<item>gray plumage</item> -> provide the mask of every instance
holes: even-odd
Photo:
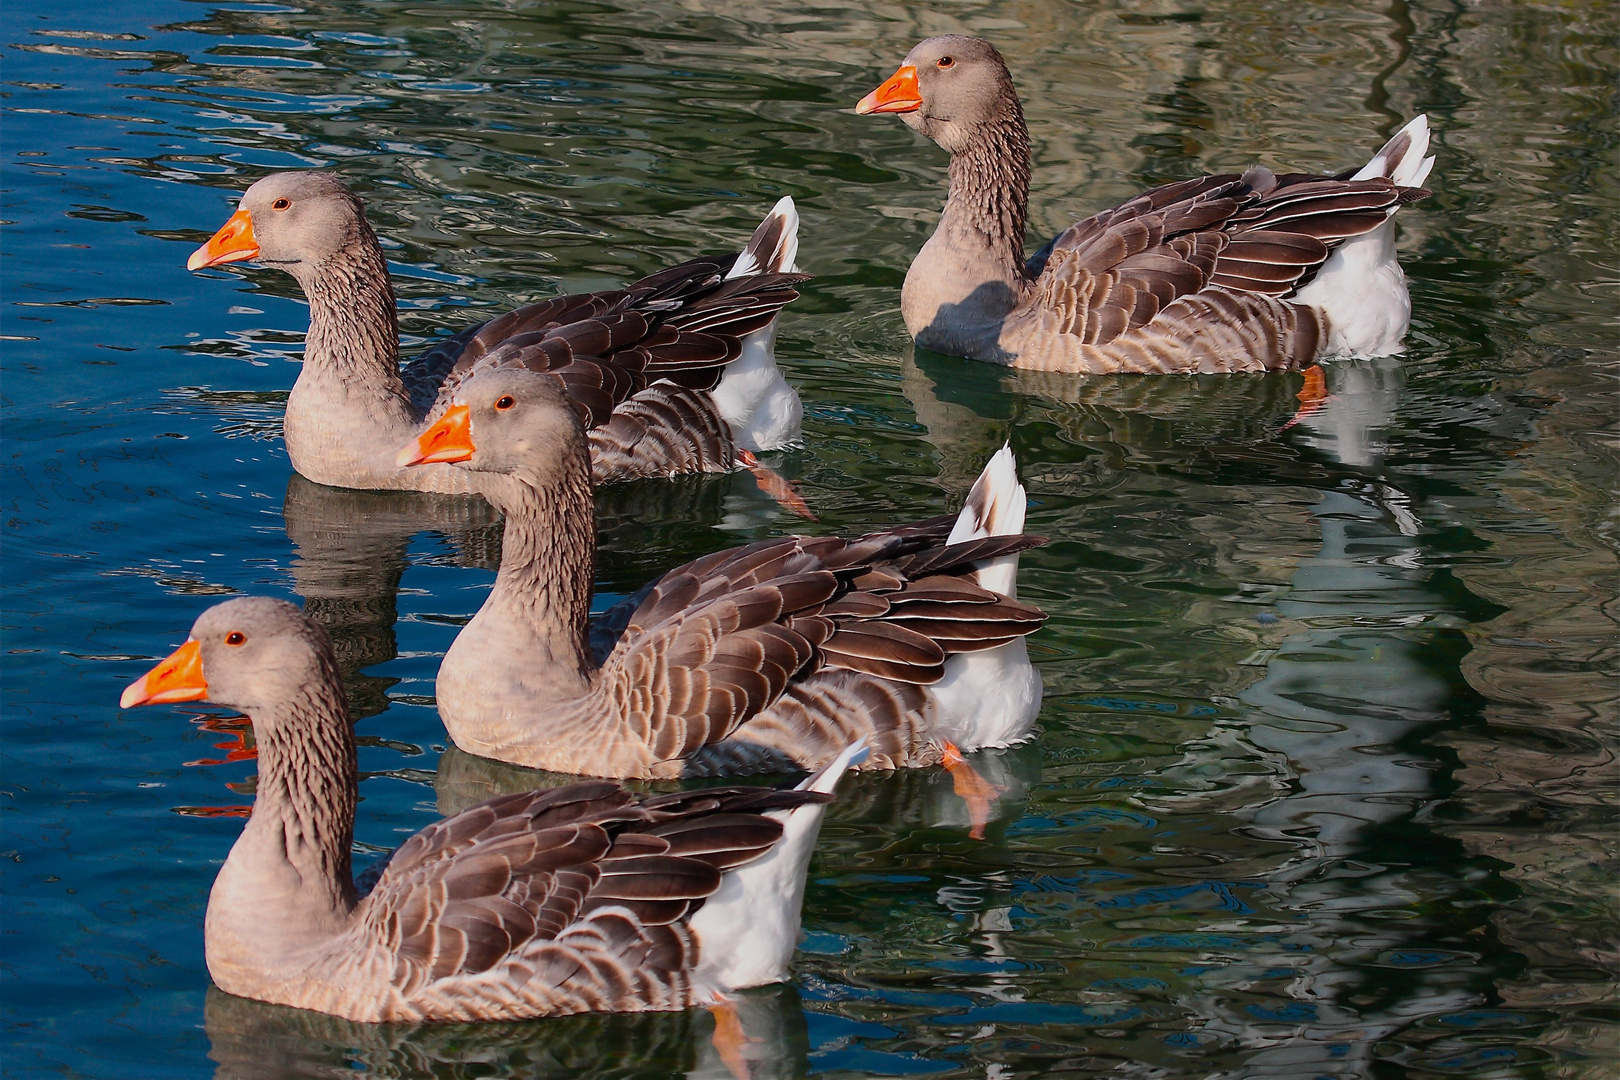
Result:
[[[1045,617],[1036,609],[975,583],[977,566],[1042,544],[1040,537],[1000,534],[948,545],[955,515],[853,538],[787,536],[715,553],[665,573],[627,615],[621,608],[613,619],[611,651],[599,661],[589,647],[594,535],[588,466],[579,423],[551,383],[526,371],[480,372],[460,387],[457,402],[468,406],[472,456],[462,463],[506,518],[501,571],[485,604],[452,644],[440,669],[436,701],[453,741],[468,752],[560,772],[639,777],[817,768],[859,737],[868,740],[870,769],[930,764],[939,759],[937,720],[926,688],[940,682],[953,655],[996,649],[1037,629]]]
[[[336,486],[458,492],[470,491],[465,475],[440,465],[407,470],[395,466],[393,456],[434,414],[467,374],[490,367],[517,366],[548,373],[561,384],[588,427],[607,426],[620,408],[629,411],[630,423],[602,439],[594,473],[598,482],[690,471],[727,471],[738,466],[730,432],[710,394],[743,350],[743,339],[768,325],[809,275],[786,273],[782,215],[770,214],[745,249],[757,273],[727,278],[738,255],[698,258],[649,276],[622,289],[559,297],[515,310],[440,342],[401,368],[395,300],[384,257],[359,200],[329,173],[285,172],[263,178],[248,189],[239,205],[250,216],[261,263],[290,272],[311,302],[303,369],[288,399],[284,432],[293,468],[312,480]],[[680,410],[659,407],[671,394],[682,398]],[[646,447],[624,445],[629,434],[648,438]]]
[[[728,872],[770,852],[784,833],[776,812],[826,802],[831,797],[814,791],[716,787],[637,800],[613,782],[590,782],[493,798],[419,831],[392,854],[367,896],[358,895],[349,860],[357,795],[355,743],[332,651],[324,630],[285,601],[245,597],[208,609],[193,627],[210,700],[246,710],[256,726],[259,771],[255,809],[211,890],[205,933],[208,967],[217,985],[231,993],[363,1021],[505,1020],[597,1010],[680,1009],[692,1004],[701,941],[687,925]]]

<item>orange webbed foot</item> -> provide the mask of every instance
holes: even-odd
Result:
[[[750,1080],[751,1075],[744,1048],[750,1042],[761,1041],[747,1037],[738,1012],[728,1000],[721,998],[708,1008],[715,1020],[715,1028],[711,1040],[722,1061],[737,1080]]]
[[[990,783],[964,759],[960,751],[953,743],[946,741],[943,745],[942,766],[952,774],[954,793],[963,799],[969,810],[971,826],[969,836],[974,839],[983,839],[986,827],[1000,795],[1006,792],[1006,787]]]
[[[1313,365],[1302,372],[1304,383],[1296,396],[1300,404],[1293,417],[1282,427],[1284,431],[1317,412],[1329,401],[1331,396],[1327,390],[1323,368],[1319,365]]]
[[[817,517],[792,482],[776,471],[762,464],[754,454],[740,448],[737,452],[737,462],[751,472],[761,490],[784,508],[798,516],[810,521],[816,521]]]

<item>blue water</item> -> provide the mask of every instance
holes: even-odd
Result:
[[[230,214],[235,193],[270,168],[333,166],[363,194],[392,260],[408,347],[522,301],[619,282],[739,240],[782,193],[799,202],[810,287],[784,318],[778,357],[806,399],[808,448],[779,459],[831,532],[911,520],[956,506],[987,454],[1010,437],[1032,499],[1028,524],[1053,542],[1025,558],[1021,594],[1053,615],[1030,646],[1048,687],[1038,740],[975,763],[1008,792],[982,842],[940,773],[857,778],[841,793],[813,866],[793,984],[743,1001],[754,1076],[1601,1076],[1616,1066],[1615,629],[1616,14],[1604,4],[1392,4],[1385,10],[1285,4],[815,6],[769,3],[129,3],[101,6],[14,0],[3,19],[4,654],[0,785],[4,1071],[20,1076],[725,1076],[705,1013],[482,1026],[371,1028],[231,998],[209,988],[200,935],[209,886],[252,800],[252,730],[206,706],[118,711],[115,698],[218,597],[247,592],[302,598],[335,632],[359,723],[362,856],[475,799],[555,780],[448,751],[431,700],[436,662],[493,577],[494,521],[477,502],[335,492],[293,479],[278,433],[307,318],[291,280],[252,266],[187,274],[184,258]],[[898,285],[942,198],[944,156],[894,121],[848,111],[925,32],[988,32],[1013,65],[1037,145],[1032,231],[1044,234],[1153,182],[1252,162],[1326,170],[1358,162],[1406,117],[1426,110],[1436,131],[1435,195],[1400,215],[1415,318],[1405,357],[1330,368],[1328,405],[1294,425],[1298,376],[1140,380],[1019,375],[912,350],[897,315]],[[600,596],[622,595],[680,560],[795,528],[742,476],[620,486],[600,493]]]

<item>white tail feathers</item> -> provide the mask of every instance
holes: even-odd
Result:
[[[712,393],[717,408],[739,447],[756,453],[789,447],[800,439],[803,409],[798,395],[776,365],[774,356],[777,322],[774,318],[768,325],[744,337],[740,356],[727,366],[725,375]],[[727,276],[727,280],[764,273],[796,272],[799,219],[791,197],[782,197],[759,226]]]
[[[700,999],[784,980],[798,937],[806,874],[827,804],[817,803],[785,811],[774,811],[769,815],[783,822],[783,837],[767,854],[726,873],[719,888],[688,923],[700,942],[699,964],[694,974],[694,989]],[[863,761],[869,752],[862,740],[847,747],[829,763],[797,786],[801,789],[830,793],[848,768]]]
[[[1410,296],[1395,248],[1393,222],[1387,220],[1382,226],[1343,243],[1334,251],[1312,281],[1291,298],[1294,302],[1316,307],[1326,319],[1327,336],[1318,359],[1340,356],[1376,357],[1399,353],[1410,322]],[[1426,155],[1431,136],[1426,115],[1418,115],[1389,140],[1352,179],[1389,178],[1402,187],[1422,186],[1433,166],[1434,158]]]
[[[796,271],[799,220],[794,202],[789,195],[779,200],[756,230],[748,244],[738,257],[726,278],[731,279],[763,273],[787,273]]]
[[[1434,164],[1434,157],[1426,156],[1430,139],[1430,131],[1426,115],[1420,114],[1406,125],[1378,151],[1368,163],[1351,178],[1355,181],[1386,176],[1402,187],[1420,187],[1427,178]]]
[[[1020,535],[1023,531],[1027,501],[1024,488],[1018,480],[1015,459],[1009,445],[1005,445],[990,460],[972,487],[967,500],[948,538],[947,543],[958,543],[994,535]],[[1017,554],[1011,554],[978,563],[976,573],[978,583],[985,588],[1016,598]]]
[[[796,786],[798,790],[807,790],[826,793],[833,791],[841,777],[847,770],[865,761],[871,755],[864,738],[849,745],[834,759]]]
[[[1016,461],[1008,443],[990,459],[973,486],[966,502],[947,540],[951,544],[993,535],[1015,535],[1022,534],[1027,501],[1024,489],[1017,477]]]
[[[947,659],[944,677],[930,688],[938,736],[949,739],[965,750],[1007,745],[1027,736],[1040,707],[1043,683],[1029,661],[1023,637],[988,650],[953,655]],[[1023,533],[1027,503],[1025,490],[1017,477],[1015,457],[1006,444],[990,460],[975,483],[947,541],[956,543],[997,535],[1018,535]],[[977,562],[974,574],[980,586],[1016,599],[1019,555],[1015,553]]]

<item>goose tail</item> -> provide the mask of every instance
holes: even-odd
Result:
[[[937,734],[968,752],[982,747],[1008,745],[1027,736],[1039,710],[1042,693],[1041,678],[1030,662],[1023,637],[988,650],[955,654],[947,659],[944,677],[929,689],[938,723]],[[996,535],[1020,535],[1024,530],[1027,496],[1017,476],[1016,462],[1009,445],[1004,445],[990,460],[975,483],[948,539],[951,544]],[[1016,599],[1019,556],[1015,553],[981,561],[975,565],[975,576],[980,586]]]
[[[743,338],[740,356],[728,365],[721,382],[712,392],[718,412],[730,427],[739,448],[755,453],[783,449],[797,444],[802,434],[803,402],[776,365],[774,353],[778,321],[773,318],[769,324]],[[727,280],[760,274],[797,272],[799,218],[792,198],[785,196],[771,209],[727,274]]]
[[[1353,175],[1352,180],[1361,180],[1386,177],[1403,187],[1421,187],[1432,169],[1435,158],[1427,155],[1430,139],[1430,130],[1426,114],[1419,114],[1386,143],[1365,166]]]
[[[1008,443],[992,457],[973,485],[966,502],[947,540],[951,544],[992,536],[1023,534],[1027,501],[1024,486],[1019,482],[1015,458]],[[979,585],[1016,599],[1017,553],[984,561],[977,569]]]
[[[823,818],[825,803],[819,802],[768,814],[783,824],[783,837],[766,855],[726,873],[717,892],[708,899],[688,924],[699,940],[699,962],[692,980],[698,1000],[714,1000],[732,991],[781,981],[786,977],[799,932],[806,873]],[[862,740],[848,746],[830,762],[797,786],[800,790],[830,793],[847,770],[864,760],[869,752]]]
[[[1410,323],[1411,299],[1395,246],[1393,216],[1400,203],[1391,206],[1384,224],[1344,242],[1332,253],[1311,282],[1290,298],[1296,303],[1316,307],[1325,318],[1327,335],[1318,360],[1346,356],[1377,357],[1400,353]],[[1429,156],[1430,130],[1426,115],[1418,115],[1398,132],[1350,179],[1362,180],[1386,177],[1408,190],[1400,204],[1427,194],[1421,187],[1433,168],[1435,157]]]
[[[764,273],[788,273],[796,271],[799,218],[791,196],[784,196],[775,205],[758,227],[726,276],[727,280]]]

